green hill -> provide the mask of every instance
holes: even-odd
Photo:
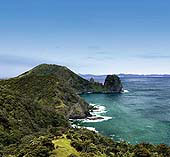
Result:
[[[91,82],[87,80],[84,79],[70,70],[66,67],[52,64],[42,64],[25,73],[19,76],[20,77],[24,77],[32,75],[37,76],[51,76],[51,75],[55,76],[55,77],[66,85],[68,85],[74,89],[77,94],[85,93],[90,92],[105,92],[103,93],[112,92],[121,92],[122,88],[122,87],[117,91],[116,89],[117,85],[121,84],[121,82],[118,82],[118,84],[114,84],[115,89],[112,91],[106,86],[100,83],[96,82]],[[116,81],[119,78],[115,75],[114,74],[112,79]]]
[[[31,70],[17,77],[5,80],[0,80],[0,156],[7,157],[72,157],[107,157],[122,156],[126,157],[131,156],[138,157],[159,157],[170,156],[170,148],[165,145],[158,145],[158,146],[147,144],[131,145],[125,142],[116,142],[92,131],[85,129],[72,128],[68,119],[71,118],[84,118],[88,116],[90,107],[78,94],[86,92],[119,92],[123,89],[119,78],[115,75],[108,76],[104,85],[92,81],[90,82],[82,78],[71,71],[68,68],[60,66],[43,64],[34,68]]]
[[[32,75],[37,76],[53,76],[58,80],[59,80],[64,83],[62,84],[68,85],[74,89],[76,93],[80,93],[87,92],[92,90],[96,90],[97,91],[99,87],[99,90],[102,90],[103,87],[101,83],[100,85],[99,82],[96,86],[91,83],[88,81],[84,79],[77,75],[66,67],[62,66],[54,65],[42,64],[25,73],[21,75],[20,76],[20,77],[24,77]]]

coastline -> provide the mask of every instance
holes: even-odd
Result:
[[[111,118],[112,120],[112,117],[104,116],[103,114],[107,112],[106,107],[102,105],[99,105],[90,103],[89,105],[93,107],[90,111],[90,115],[92,115],[85,118],[79,119],[69,119],[70,123],[71,121],[71,126],[74,128],[85,128],[89,130],[94,131],[98,133],[98,130],[97,132],[96,128],[88,126],[83,126],[83,123],[96,123],[110,120]]]

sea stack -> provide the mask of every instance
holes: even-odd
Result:
[[[123,91],[123,87],[120,79],[117,75],[107,75],[106,79],[105,80],[104,85],[112,94],[112,92],[116,92],[121,93]]]

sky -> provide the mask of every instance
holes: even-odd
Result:
[[[65,65],[76,73],[87,74],[117,74],[121,73],[142,74],[170,74],[170,0],[0,0],[0,78],[14,77],[38,65],[43,63]]]

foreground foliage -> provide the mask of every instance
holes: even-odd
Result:
[[[56,129],[56,131],[52,133],[50,131],[45,133],[39,133],[28,135],[22,138],[18,143],[4,147],[4,149],[0,153],[7,157],[11,156],[22,157],[22,156],[27,157],[49,157],[47,156],[54,157],[170,157],[170,148],[163,144],[157,145],[153,145],[145,143],[134,145],[129,144],[125,142],[115,142],[111,139],[103,136],[92,131],[86,129],[74,128],[70,128],[66,129],[61,127]]]

